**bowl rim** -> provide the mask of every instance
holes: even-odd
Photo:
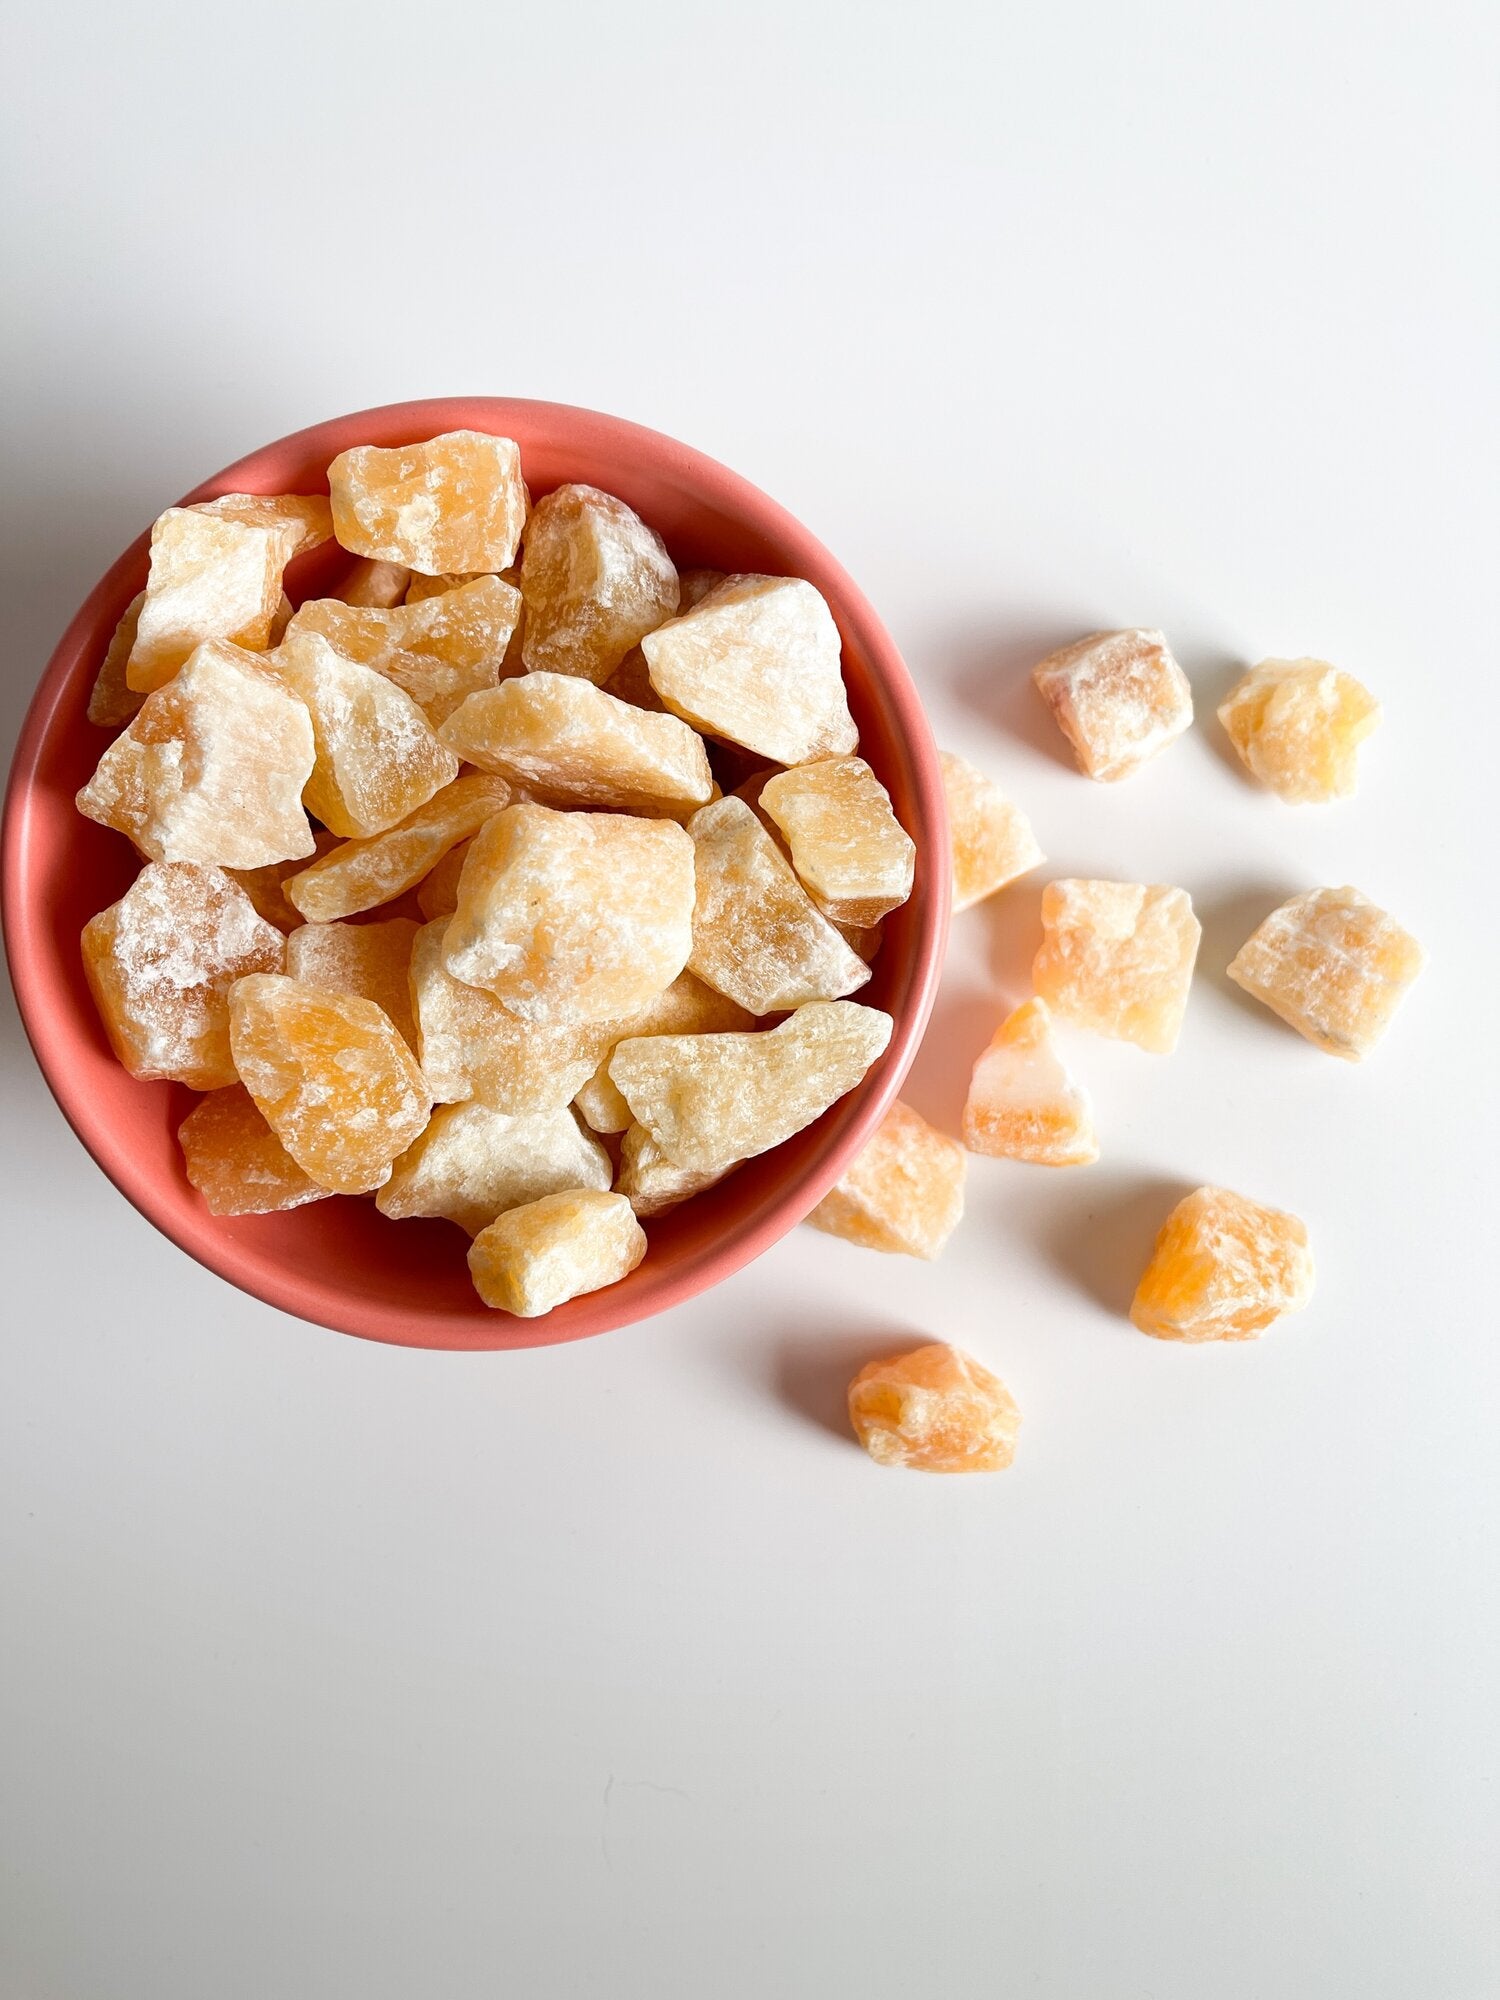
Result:
[[[143,1166],[68,1071],[68,1022],[54,1015],[41,964],[50,947],[30,880],[31,807],[38,768],[79,658],[141,569],[149,546],[149,527],[104,572],[68,623],[37,683],[12,755],[0,829],[0,902],[8,966],[24,1030],[52,1097],[85,1150],[132,1207],[194,1261],[259,1301],[316,1325],[378,1342],[445,1351],[478,1351],[555,1344],[637,1323],[684,1302],[744,1267],[798,1225],[841,1176],[894,1102],[923,1038],[941,976],[951,905],[951,861],[946,837],[927,840],[926,889],[913,941],[907,998],[884,1055],[852,1094],[859,1101],[841,1132],[723,1239],[670,1261],[638,1310],[609,1309],[614,1286],[575,1302],[564,1326],[494,1314],[494,1337],[443,1336],[372,1299],[347,1295],[341,1308],[324,1296],[329,1286],[291,1268],[245,1269],[233,1236],[182,1225],[157,1198],[155,1172]],[[462,427],[509,435],[507,412],[524,413],[528,425],[605,436],[614,450],[637,451],[789,551],[788,575],[816,568],[842,628],[858,632],[861,649],[895,716],[910,764],[908,776],[922,824],[942,836],[947,824],[939,754],[909,669],[870,603],[836,559],[800,521],[742,475],[664,433],[581,406],[527,398],[474,396],[430,398],[373,406],[292,431],[240,457],[190,490],[178,506],[254,486],[263,464],[290,450],[328,458],[359,441],[416,441]]]

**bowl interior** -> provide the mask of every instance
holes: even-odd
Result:
[[[788,574],[810,579],[826,596],[842,634],[848,695],[866,756],[919,849],[913,898],[889,919],[871,982],[855,998],[886,1009],[897,1022],[889,1049],[861,1086],[789,1143],[739,1169],[719,1188],[648,1224],[650,1254],[629,1279],[528,1323],[486,1310],[470,1288],[461,1233],[444,1221],[387,1222],[368,1200],[333,1199],[277,1216],[221,1220],[208,1214],[184,1176],[175,1130],[195,1099],[178,1085],[137,1083],[113,1059],[83,978],[77,939],[86,920],[127,890],[140,861],[122,837],[79,816],[72,802],[110,738],[84,714],[94,675],[118,618],[146,577],[148,540],[144,534],[104,577],[68,630],[44,677],[18,747],[6,817],[6,926],[12,971],[28,1032],[55,1096],[89,1151],[127,1197],[190,1255],[269,1303],[327,1326],[373,1338],[431,1347],[484,1348],[552,1343],[624,1325],[681,1301],[745,1263],[803,1218],[869,1136],[898,1090],[930,1011],[945,941],[949,891],[940,772],[928,728],[904,665],[864,599],[825,549],[791,517],[735,474],[672,440],[598,413],[515,399],[449,399],[352,414],[271,444],[206,482],[189,499],[225,492],[325,491],[328,460],[351,443],[404,443],[465,426],[516,437],[534,498],[569,480],[595,484],[622,497],[661,533],[678,564]],[[330,544],[294,565],[286,582],[294,603],[321,594],[346,558]]]

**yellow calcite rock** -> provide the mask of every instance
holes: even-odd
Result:
[[[941,765],[949,822],[954,910],[964,909],[986,898],[1044,862],[1045,857],[1036,840],[1027,816],[996,784],[955,753],[942,752]]]
[[[967,1473],[1006,1469],[1013,1461],[1022,1416],[1002,1381],[975,1359],[949,1344],[933,1343],[898,1357],[873,1361],[860,1370],[849,1389],[849,1416],[857,1438],[877,1464],[937,1473]]]
[[[1176,887],[1064,878],[1048,884],[1042,895],[1043,943],[1034,960],[1033,979],[1037,993],[1060,1018],[1104,1035],[1127,1040],[1153,1053],[1171,1053],[1179,1036],[1201,933],[1188,893]]]
[[[640,639],[676,613],[678,602],[678,575],[660,537],[622,501],[591,486],[568,483],[539,501],[527,525],[520,577],[527,615],[522,657],[527,671],[579,676],[597,684],[608,679]]]
[[[1177,1204],[1162,1227],[1131,1307],[1130,1318],[1139,1330],[1158,1338],[1193,1342],[1252,1339],[1275,1320],[1306,1305],[1313,1292],[1314,1272],[1305,1225],[1293,1215],[1263,1206],[1221,1187],[1200,1187]]]
[[[129,723],[144,702],[145,694],[129,687],[126,677],[128,661],[135,642],[139,618],[145,595],[143,590],[133,598],[120,619],[101,663],[88,703],[87,719],[98,727],[117,728]]]
[[[1046,1002],[1035,997],[1009,1014],[975,1065],[963,1116],[963,1141],[970,1152],[1052,1166],[1091,1165],[1100,1156],[1089,1097],[1068,1071],[1056,1039]]]
[[[400,564],[356,557],[335,594],[346,604],[363,608],[389,608],[402,602],[413,579],[411,570]]]
[[[282,592],[282,573],[299,540],[295,524],[245,521],[192,508],[172,508],[159,518],[152,529],[149,576],[126,672],[128,686],[147,693],[167,684],[197,647],[206,641],[221,640],[256,652],[266,649]]]
[[[1422,947],[1399,923],[1359,891],[1348,885],[1312,891],[1292,898],[1269,915],[1229,964],[1228,976],[1321,1050],[1355,1062],[1369,1054],[1384,1035],[1403,997],[1426,963]]]
[[[490,993],[452,978],[444,962],[444,941],[450,920],[444,915],[422,927],[413,946],[410,977],[420,1062],[437,1099],[447,1103],[475,1098],[516,1116],[564,1107],[584,1085],[620,1035],[614,1022],[584,1023],[565,1018],[552,1025],[535,1025],[519,1019]]]
[[[1034,668],[1033,679],[1072,749],[1080,769],[1093,779],[1110,782],[1127,777],[1190,727],[1194,712],[1190,686],[1160,631],[1134,629],[1097,633],[1049,655]]]
[[[385,1012],[373,1002],[349,993],[325,991],[284,975],[256,974],[238,980],[230,993],[230,1042],[238,1076],[287,1152],[318,1186],[343,1194],[370,1193],[388,1180],[392,1164],[426,1125],[434,1100],[406,1043]]]
[[[1356,678],[1319,659],[1265,660],[1238,681],[1217,713],[1245,767],[1261,782],[1289,803],[1326,802],[1355,795],[1358,746],[1380,725],[1381,707]]]
[[[171,682],[148,698],[124,732],[107,748],[91,780],[76,797],[82,814],[123,833],[154,861],[184,860],[245,869],[312,854],[315,844],[300,797],[314,764],[313,730],[305,705],[263,670],[261,661],[233,646],[212,642],[200,646]]]
[[[632,1122],[629,1109],[608,1076],[608,1056],[617,1042],[628,1037],[642,1037],[657,1034],[694,1034],[751,1030],[755,1021],[748,1011],[685,971],[656,997],[626,1019],[614,1023],[614,1033],[596,1071],[574,1098],[575,1107],[593,1131],[604,1133],[624,1132]]]
[[[778,846],[752,810],[736,797],[726,797],[702,808],[688,823],[696,863],[690,970],[755,1016],[791,1009],[811,1000],[837,1000],[868,982],[870,969],[814,904]]]
[[[899,1099],[891,1108],[872,1139],[835,1186],[806,1217],[812,1227],[869,1249],[931,1260],[938,1256],[963,1214],[966,1163],[963,1149]]]
[[[664,1213],[723,1181],[734,1166],[706,1171],[679,1167],[669,1161],[643,1126],[631,1122],[622,1139],[616,1191],[628,1199],[637,1217],[646,1218]]]
[[[126,895],[90,920],[83,930],[81,946],[87,981],[115,1055],[131,1075],[141,1080],[170,1079],[207,1091],[235,1082],[236,1073],[230,1050],[228,994],[235,981],[249,973],[282,971],[286,945],[282,934],[259,917],[245,892],[219,868],[175,861],[145,866]]]
[[[391,1218],[440,1217],[453,1221],[474,1237],[502,1212],[568,1189],[609,1190],[614,1175],[610,1157],[565,1108],[515,1118],[474,1101],[439,1107],[415,1142],[394,1164],[390,1179],[375,1197],[378,1209]]]
[[[473,431],[456,431],[421,443],[390,448],[360,445],[338,455],[327,469],[334,525],[339,543],[353,554],[402,564],[421,574],[498,572],[512,564],[530,506],[517,445],[511,440]]]
[[[288,556],[308,551],[328,541],[334,535],[331,508],[327,496],[290,494],[267,496],[233,493],[193,505],[191,511],[269,529],[284,534],[288,547]]]
[[[311,718],[316,755],[302,795],[307,808],[332,831],[344,837],[367,837],[395,826],[456,777],[460,760],[439,740],[417,702],[381,673],[346,659],[315,632],[294,630],[268,662],[285,687],[300,699]]]
[[[685,723],[668,714],[652,714],[620,700],[583,678],[538,670],[469,697],[441,728],[442,739],[462,760],[523,785],[530,796],[545,804],[595,806],[646,816],[686,817],[710,798],[714,782],[703,740]]]
[[[337,922],[306,924],[290,933],[286,941],[288,975],[320,990],[351,993],[374,1002],[386,1013],[411,1048],[416,1048],[416,1031],[410,996],[410,968],[413,945],[420,926],[409,918],[394,918],[363,924]]]
[[[521,604],[519,593],[500,576],[484,576],[442,593],[385,608],[352,606],[333,597],[305,603],[293,618],[293,632],[317,632],[342,656],[380,672],[412,697],[435,726],[443,722],[472,694],[494,686],[501,677]]]
[[[476,573],[456,572],[429,576],[417,574],[411,575],[403,594],[405,601],[414,604],[446,593],[477,580]],[[507,581],[514,581],[518,576],[518,571],[512,571],[507,574]]]
[[[212,1213],[221,1217],[284,1212],[327,1197],[327,1191],[312,1181],[284,1149],[244,1087],[237,1082],[206,1094],[177,1129],[187,1177]]]
[[[916,846],[895,816],[888,793],[868,764],[856,757],[832,757],[772,776],[760,789],[759,804],[786,841],[796,873],[824,914],[839,923],[870,927],[910,897],[914,876]]]
[[[460,880],[458,907],[449,923],[445,952],[447,968],[456,979],[488,990],[519,1018],[536,1025],[606,1021],[647,1003],[684,970],[693,942],[693,842],[676,823],[607,813],[562,812],[522,803],[491,817],[474,837]]]
[[[673,1165],[711,1173],[766,1151],[802,1130],[862,1080],[887,1047],[893,1023],[882,1011],[847,1001],[807,1003],[772,1031],[626,1038],[614,1048],[608,1073],[633,1114]]]
[[[449,850],[417,885],[416,895],[423,917],[429,921],[450,915],[456,910],[458,885],[470,843],[467,839]],[[461,777],[456,783],[465,782]]]
[[[285,883],[287,898],[309,923],[327,923],[390,902],[427,877],[445,855],[509,802],[510,788],[501,778],[469,773],[454,780],[385,832],[335,846]]]
[[[536,1318],[573,1298],[616,1283],[636,1267],[646,1254],[646,1237],[625,1197],[586,1188],[552,1194],[506,1211],[474,1238],[468,1260],[475,1287],[485,1304],[520,1317]]]
[[[811,583],[789,578],[735,574],[710,591],[692,610],[649,633],[640,641],[653,685],[667,708],[703,732],[724,737],[769,760],[788,766],[827,756],[852,754],[858,747],[857,732],[849,712],[842,674],[840,637],[826,603]]]

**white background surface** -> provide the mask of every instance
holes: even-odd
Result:
[[[6,1014],[0,1451],[0,1995],[5,2000],[423,2000],[1029,1994],[1052,2000],[1481,2000],[1497,1991],[1494,1171],[1495,286],[1494,17],[1481,5],[1303,5],[1138,7],[32,7],[12,21],[7,57],[5,700],[11,732],[53,640],[98,572],[165,502],[250,446],[336,411],[422,394],[523,392],[612,409],[687,439],[745,472],[810,522],[867,588],[921,680],[941,735],[1009,784],[1032,813],[1052,869],[1183,882],[1206,922],[1188,1028],[1172,1060],[1078,1037],[1070,1051],[1096,1096],[1106,1157],[1083,1174],[974,1162],[967,1222],[935,1269],[800,1233],[711,1297],[628,1333],[555,1351],[458,1358],[366,1346],[277,1316],[192,1265],[127,1209],[70,1137]],[[1285,893],[1349,879],[1417,931],[1433,959],[1382,1050],[1362,1069],[1323,1058],[1230,988],[1221,968]],[[1169,1201],[1211,1178],[1305,1215],[1320,1264],[1316,1304],[1253,1346],[1182,1351],[1134,1335],[1120,1311]],[[967,1483],[878,1472],[844,1437],[837,1412],[855,1364],[915,1335],[954,1338],[1003,1373],[1027,1419],[1014,1470]],[[1093,788],[1066,766],[1023,671],[1045,647],[1100,624],[1161,623],[1195,680],[1202,727],[1131,784]],[[1241,781],[1211,713],[1235,668],[1269,653],[1331,656],[1386,701],[1353,804],[1293,811]],[[908,1095],[951,1128],[970,1060],[1027,979],[1040,878],[960,920],[937,1022]]]

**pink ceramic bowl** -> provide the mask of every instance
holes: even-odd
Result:
[[[110,738],[84,716],[92,681],[115,623],[146,577],[148,538],[144,533],[102,578],[68,628],[41,680],[16,751],[4,813],[4,915],[11,972],[28,1035],[56,1101],[97,1163],[138,1210],[192,1257],[242,1289],[284,1311],[353,1335],[422,1347],[483,1349],[551,1344],[626,1325],[687,1300],[746,1264],[800,1221],[846,1169],[892,1102],[917,1050],[938,983],[949,911],[949,867],[939,759],[908,670],[868,603],[825,548],[772,500],[719,464],[662,435],[592,411],[527,400],[460,398],[394,405],[341,417],[267,445],[201,485],[189,501],[227,492],[324,491],[328,461],[354,443],[399,444],[467,426],[516,438],[533,496],[568,480],[592,483],[624,498],[661,533],[678,563],[809,578],[827,598],[842,634],[849,698],[867,756],[919,849],[914,895],[889,921],[871,982],[857,997],[889,1011],[896,1023],[888,1051],[860,1086],[794,1140],[742,1168],[718,1189],[651,1223],[649,1256],[625,1281],[529,1322],[485,1309],[471,1289],[459,1233],[444,1221],[387,1222],[368,1201],[331,1200],[278,1216],[215,1219],[185,1179],[175,1133],[193,1099],[180,1086],[134,1082],[111,1056],[85,984],[78,947],[82,924],[125,890],[140,862],[125,840],[76,814],[72,800]],[[333,549],[313,554],[289,579],[294,599],[319,594]]]

